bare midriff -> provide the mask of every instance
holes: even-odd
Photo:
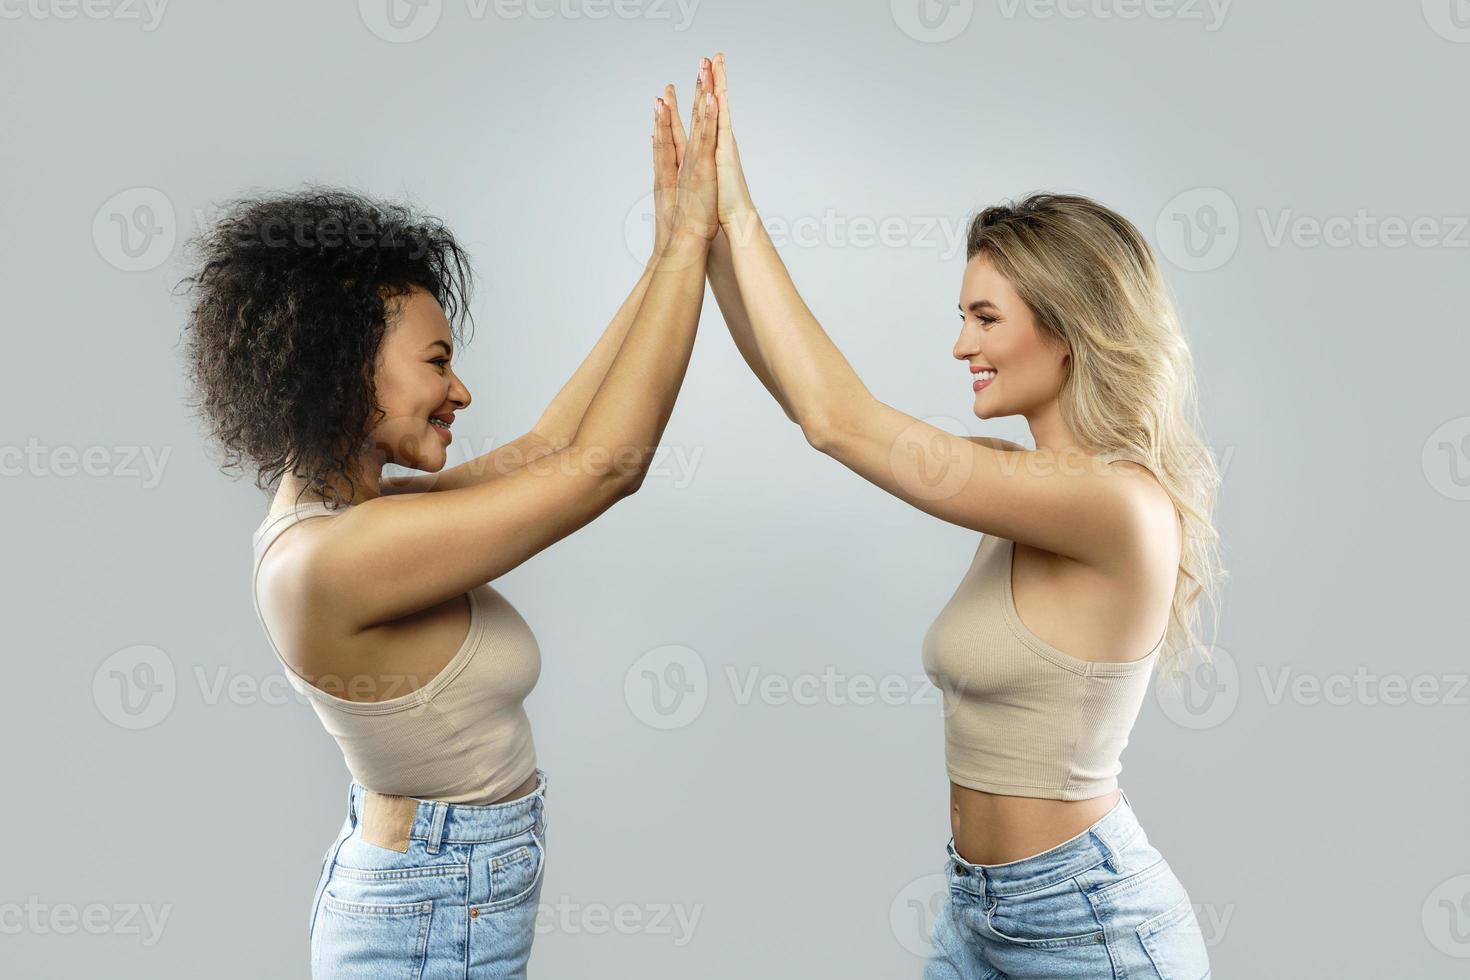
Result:
[[[1000,795],[951,784],[951,818],[955,849],[963,859],[971,863],[984,865],[1009,863],[1039,854],[1080,834],[1109,812],[1120,798],[1119,789],[1088,800],[1071,801]]]

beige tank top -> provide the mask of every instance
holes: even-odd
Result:
[[[336,739],[352,778],[362,786],[383,793],[462,804],[489,804],[505,796],[536,770],[532,732],[522,703],[540,677],[540,651],[533,634],[515,608],[487,584],[468,591],[471,612],[468,632],[456,654],[428,683],[408,693],[377,702],[349,701],[316,687],[286,663],[263,620],[255,587],[262,557],[282,532],[299,521],[342,514],[317,501],[302,501],[293,510],[266,517],[253,534],[252,600],[263,630],[292,687],[308,699],[326,729]]]
[[[942,692],[947,766],[950,779],[959,785],[996,794],[1064,800],[1085,800],[1116,789],[1121,755],[1146,694],[1152,669],[1165,638],[1144,658],[1127,662],[1093,662],[1070,656],[1039,638],[1019,621],[1012,590],[1013,541],[984,534],[965,578],[928,630],[922,646],[925,671]]]

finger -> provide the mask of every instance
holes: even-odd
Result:
[[[672,182],[677,171],[675,148],[670,120],[670,109],[662,99],[655,99],[654,106],[653,148],[655,179],[655,186]]]
[[[718,108],[718,132],[720,136],[728,139],[731,132],[731,124],[728,106],[728,90],[725,57],[722,51],[715,56],[713,68],[713,82]]]
[[[682,161],[687,140],[686,133],[677,99],[675,87],[672,83],[665,85],[663,98],[670,108],[672,119],[672,130],[676,156],[676,160]]]
[[[702,88],[700,95],[700,106],[704,128],[704,143],[701,150],[712,149],[715,137],[713,63],[711,59],[705,58],[702,62],[701,72]]]
[[[722,93],[716,98],[717,120],[717,130],[716,139],[718,145],[733,146],[733,137],[727,100],[727,95]]]
[[[718,140],[718,129],[721,117],[720,110],[720,101],[716,99],[714,92],[706,93],[706,122],[707,132],[705,144],[701,147],[701,151],[712,166],[715,159]]]
[[[697,154],[701,152],[707,135],[705,127],[706,111],[706,95],[710,90],[709,78],[706,65],[707,59],[702,59],[697,75],[693,108],[691,117],[690,136],[686,154]]]
[[[727,92],[727,79],[724,53],[720,52],[715,55],[713,63],[713,80],[714,90],[717,97]]]

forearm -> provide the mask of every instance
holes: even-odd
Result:
[[[585,416],[588,407],[605,378],[621,347],[652,279],[656,261],[656,257],[649,261],[643,274],[636,283],[589,354],[547,407],[532,430],[558,451],[571,443]]]
[[[736,277],[730,245],[726,236],[720,232],[712,242],[709,256],[708,279],[730,334],[742,356],[752,371],[780,406],[788,418],[794,422],[796,418],[785,395],[775,381],[757,342]]]
[[[409,493],[459,489],[502,476],[544,456],[560,451],[570,445],[593,397],[602,383],[626,336],[653,274],[654,262],[651,258],[647,267],[589,354],[558,393],[529,432],[488,452],[437,473],[404,477],[385,477],[379,484],[384,494]]]
[[[754,209],[739,214],[726,229],[740,293],[755,345],[769,371],[774,387],[784,394],[786,409],[810,436],[842,424],[846,410],[872,400],[872,396],[805,304]]]
[[[574,450],[594,450],[613,454],[617,462],[641,473],[662,436],[687,369],[703,299],[709,242],[699,236],[678,232],[674,236],[654,264],[650,280],[627,333],[572,440]]]
[[[434,473],[397,477],[385,476],[379,481],[380,492],[385,495],[460,489],[500,477],[559,449],[536,431],[532,431],[469,460]]]

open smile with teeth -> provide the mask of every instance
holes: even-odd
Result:
[[[437,426],[446,430],[450,430],[450,423],[444,421],[440,419],[431,417],[429,420],[431,424]]]
[[[973,372],[973,377],[972,388],[977,392],[988,386],[992,382],[996,376],[997,372],[993,370],[981,370],[983,371]]]

